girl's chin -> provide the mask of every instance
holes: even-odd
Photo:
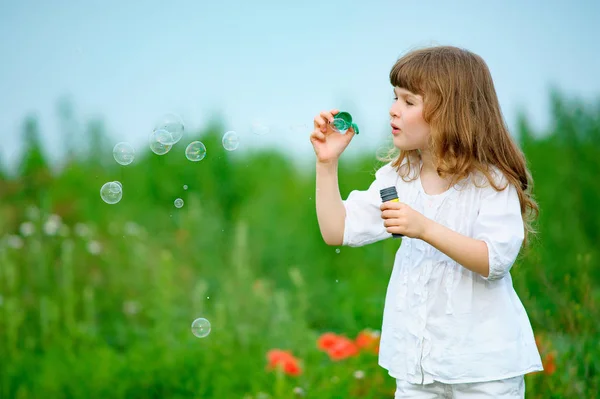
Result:
[[[421,146],[415,145],[411,145],[405,142],[402,137],[396,136],[395,136],[393,141],[394,147],[402,151],[406,151],[419,150]]]
[[[405,151],[409,151],[415,149],[414,146],[407,145],[407,144],[402,142],[402,140],[398,140],[396,137],[393,141],[394,147],[395,147],[399,150]]]

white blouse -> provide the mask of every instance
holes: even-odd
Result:
[[[358,247],[391,237],[384,227],[380,209],[381,201],[379,189],[395,185],[400,200],[434,221],[462,234],[486,242],[488,247],[490,272],[486,278],[465,268],[424,241],[404,237],[396,255],[386,295],[380,346],[379,363],[392,377],[415,383],[464,383],[504,379],[543,369],[528,316],[514,289],[509,271],[519,253],[524,236],[524,228],[517,191],[512,184],[499,193],[488,185],[482,188],[485,178],[472,176],[439,195],[428,195],[423,189],[420,178],[410,182],[403,181],[395,168],[388,164],[376,171],[375,180],[366,191],[352,191],[344,202],[346,213],[343,245]],[[504,187],[506,180],[498,169],[494,169],[494,179]],[[418,176],[418,163],[414,169]]]

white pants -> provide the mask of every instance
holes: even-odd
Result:
[[[431,399],[471,399],[500,398],[525,399],[525,390],[524,375],[502,380],[473,383],[447,384],[435,381],[431,384],[412,384],[401,380],[397,380],[397,387],[394,399],[412,398]]]

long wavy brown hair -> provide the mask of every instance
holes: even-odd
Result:
[[[538,206],[532,195],[533,179],[527,167],[525,156],[511,136],[504,121],[489,68],[481,57],[467,50],[450,46],[438,46],[413,50],[397,60],[389,73],[392,86],[402,88],[424,97],[423,118],[430,126],[431,135],[429,144],[440,178],[450,177],[452,185],[478,172],[482,173],[493,188],[499,192],[507,186],[500,187],[491,175],[493,166],[497,167],[518,192],[525,229],[525,244],[530,234],[535,234],[533,224],[539,213]],[[409,178],[412,166],[421,158],[418,150],[404,151],[393,150],[383,160],[390,162],[398,169],[403,179],[415,180],[418,173]],[[405,161],[406,168],[398,168]]]

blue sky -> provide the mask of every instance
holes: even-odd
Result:
[[[418,2],[396,1],[200,1],[17,1],[0,0],[0,50],[3,60],[0,64],[0,99],[1,155],[7,163],[19,158],[22,119],[29,113],[37,114],[50,157],[59,160],[64,148],[64,135],[60,129],[56,113],[58,99],[65,96],[73,102],[77,118],[82,123],[95,116],[104,119],[112,141],[129,141],[139,148],[144,147],[155,120],[168,111],[182,115],[188,130],[200,128],[217,113],[223,116],[227,129],[236,130],[243,136],[239,151],[256,146],[276,146],[300,159],[310,159],[312,151],[308,138],[309,130],[289,128],[299,125],[311,126],[313,116],[322,109],[339,108],[352,112],[362,131],[352,144],[348,153],[374,149],[388,136],[388,110],[393,95],[387,76],[395,60],[412,47],[440,44],[462,46],[481,55],[490,66],[506,120],[512,127],[519,109],[526,113],[540,130],[548,124],[548,89],[554,85],[569,94],[591,99],[600,96],[600,23],[600,1],[530,1],[524,2],[438,1]],[[269,135],[257,136],[248,133],[250,124],[258,118],[272,127]]]

